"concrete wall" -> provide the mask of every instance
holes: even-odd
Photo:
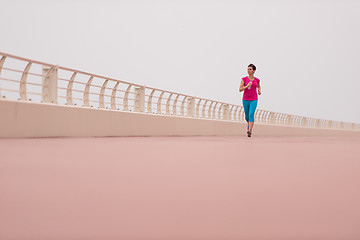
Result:
[[[189,117],[178,117],[140,113],[118,111],[79,107],[40,103],[33,103],[25,101],[17,101],[0,99],[0,138],[28,137],[79,137],[108,136],[178,136],[201,135],[246,135],[246,123],[227,121],[187,118]],[[282,126],[255,123],[253,131],[253,137],[260,136],[360,136],[360,131],[309,128]]]

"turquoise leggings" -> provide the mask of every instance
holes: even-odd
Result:
[[[247,122],[254,122],[254,115],[257,105],[258,100],[243,100],[243,105],[245,113],[245,118]]]

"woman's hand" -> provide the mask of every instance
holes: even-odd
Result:
[[[258,90],[258,95],[261,95],[261,90]]]
[[[246,87],[249,88],[247,87],[251,87],[252,83],[253,82],[249,82]]]

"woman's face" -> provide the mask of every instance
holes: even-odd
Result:
[[[249,75],[255,74],[253,73],[255,72],[252,67],[248,67],[248,69],[247,70]]]

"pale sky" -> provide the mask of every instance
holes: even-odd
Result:
[[[360,123],[360,96],[358,92],[360,85],[360,1],[343,0],[335,1],[306,0],[272,1],[232,1],[228,0],[154,1],[147,0],[111,1],[6,1],[0,0],[1,17],[0,24],[0,51],[21,56],[148,86],[220,101],[242,106],[242,93],[238,92],[241,78],[247,75],[247,65],[253,63],[258,68],[254,76],[259,77],[263,93],[259,97],[258,108],[273,111],[317,118]]]

